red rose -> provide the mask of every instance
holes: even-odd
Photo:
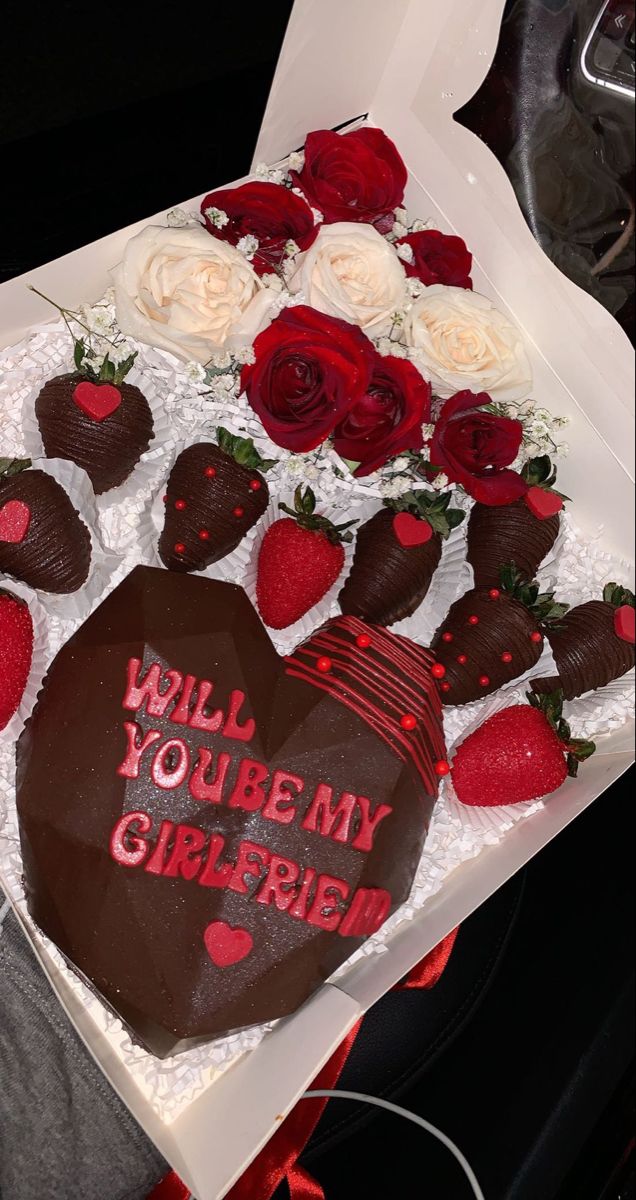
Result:
[[[472,290],[473,284],[470,275],[472,267],[472,255],[460,237],[446,235],[438,231],[432,230],[409,234],[397,242],[396,246],[409,245],[413,252],[413,263],[402,260],[408,276],[420,279],[426,286],[440,284]]]
[[[365,476],[376,470],[390,459],[406,450],[420,450],[423,444],[422,424],[430,420],[431,389],[412,363],[392,357],[385,357],[375,354],[371,379],[364,396],[350,409],[335,431],[335,450],[343,458],[360,463],[355,476]]]
[[[299,306],[287,309],[254,341],[255,363],[242,369],[241,383],[250,404],[261,420],[270,438],[278,445],[294,452],[308,452],[324,442],[351,407],[363,397],[369,385],[373,355],[372,344],[358,327],[324,315],[308,307]]]
[[[505,505],[518,499],[528,491],[528,484],[514,471],[507,469],[517,456],[522,442],[522,427],[521,422],[480,411],[484,406],[493,403],[487,393],[475,394],[469,391],[462,391],[445,402],[435,428],[430,447],[430,464],[442,469],[451,482],[458,483],[476,500],[484,504],[494,506]]]
[[[312,245],[319,231],[310,208],[304,200],[286,188],[272,183],[253,181],[235,188],[223,189],[207,194],[200,207],[208,231],[216,237],[236,246],[243,237],[252,235],[259,240],[259,248],[253,259],[253,266],[259,275],[270,273],[279,268],[285,257],[285,247],[290,240],[296,242],[302,251]],[[209,208],[217,208],[229,217],[228,224],[218,229],[206,215]]]
[[[362,222],[376,224],[383,233],[392,229],[394,210],[402,204],[408,173],[395,144],[379,129],[365,128],[342,135],[327,131],[318,131],[308,135],[305,147],[305,164],[301,173],[291,172],[293,181],[304,193],[311,205],[320,210],[326,223],[345,222]]]

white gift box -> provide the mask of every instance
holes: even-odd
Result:
[[[572,451],[560,470],[560,486],[574,499],[577,524],[594,535],[602,524],[606,549],[623,558],[633,557],[633,350],[617,323],[598,303],[563,276],[533,240],[504,171],[485,145],[453,120],[453,114],[473,96],[486,76],[496,49],[505,0],[311,0],[296,0],[253,162],[276,162],[303,144],[307,131],[367,121],[384,129],[396,143],[410,170],[406,206],[413,214],[433,217],[441,229],[462,235],[475,254],[474,287],[492,297],[524,330],[532,359],[535,397],[556,413],[572,417],[568,437]],[[594,758],[544,806],[510,828],[504,838],[455,870],[426,905],[388,941],[385,954],[363,957],[271,1033],[168,1123],[140,1088],[73,988],[21,916],[35,953],[86,1044],[116,1090],[198,1200],[220,1200],[265,1143],[356,1020],[444,937],[617,779],[632,761],[633,724],[604,737]],[[73,306],[100,298],[109,282],[108,272],[120,259],[127,240],[150,222],[163,223],[167,213],[160,213],[1,286],[0,345],[11,345],[51,314],[44,302],[26,288],[27,282]],[[182,205],[198,208],[201,196]]]

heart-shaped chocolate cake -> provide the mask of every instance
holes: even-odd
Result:
[[[330,622],[286,660],[279,658],[244,591],[232,585],[138,566],[58,653],[17,750],[17,795],[28,904],[34,920],[151,1051],[161,1057],[226,1032],[292,1013],[409,895],[444,766],[441,710],[429,652],[387,631],[345,616]]]

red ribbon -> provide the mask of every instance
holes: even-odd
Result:
[[[281,1182],[286,1179],[291,1200],[325,1200],[323,1189],[297,1161],[320,1119],[329,1100],[304,1100],[298,1103],[281,1126],[228,1194],[227,1200],[270,1200]],[[457,928],[422,960],[397,987],[401,989],[430,989],[438,983],[447,965],[458,933]],[[311,1090],[333,1090],[336,1086],[362,1023],[358,1021],[313,1082]],[[154,1190],[148,1200],[190,1200],[190,1193],[175,1173],[170,1173]]]

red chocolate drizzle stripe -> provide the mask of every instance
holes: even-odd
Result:
[[[438,782],[434,777],[415,742],[415,736],[405,745],[400,746],[397,742],[407,743],[405,735],[400,731],[401,737],[397,738],[397,729],[387,729],[388,722],[386,717],[378,710],[374,710],[367,700],[358,697],[353,689],[340,688],[325,681],[324,676],[289,668],[287,674],[319,688],[344,704],[362,718],[387,745],[404,761],[412,760],[427,789],[434,792]]]
[[[345,617],[324,629],[287,659],[287,673],[333,696],[361,717],[403,761],[412,761],[428,789],[436,794],[439,781],[434,770],[434,763],[446,754],[439,723],[442,707],[437,688],[429,671],[434,660],[428,652],[414,645],[406,650],[397,636],[374,627],[372,644],[363,650],[356,648],[356,635],[368,632],[369,627],[357,619]],[[418,723],[413,731],[405,731],[400,723],[409,706]],[[328,652],[332,662],[331,673],[321,672],[313,665]],[[337,635],[336,630],[349,634],[352,640]]]

